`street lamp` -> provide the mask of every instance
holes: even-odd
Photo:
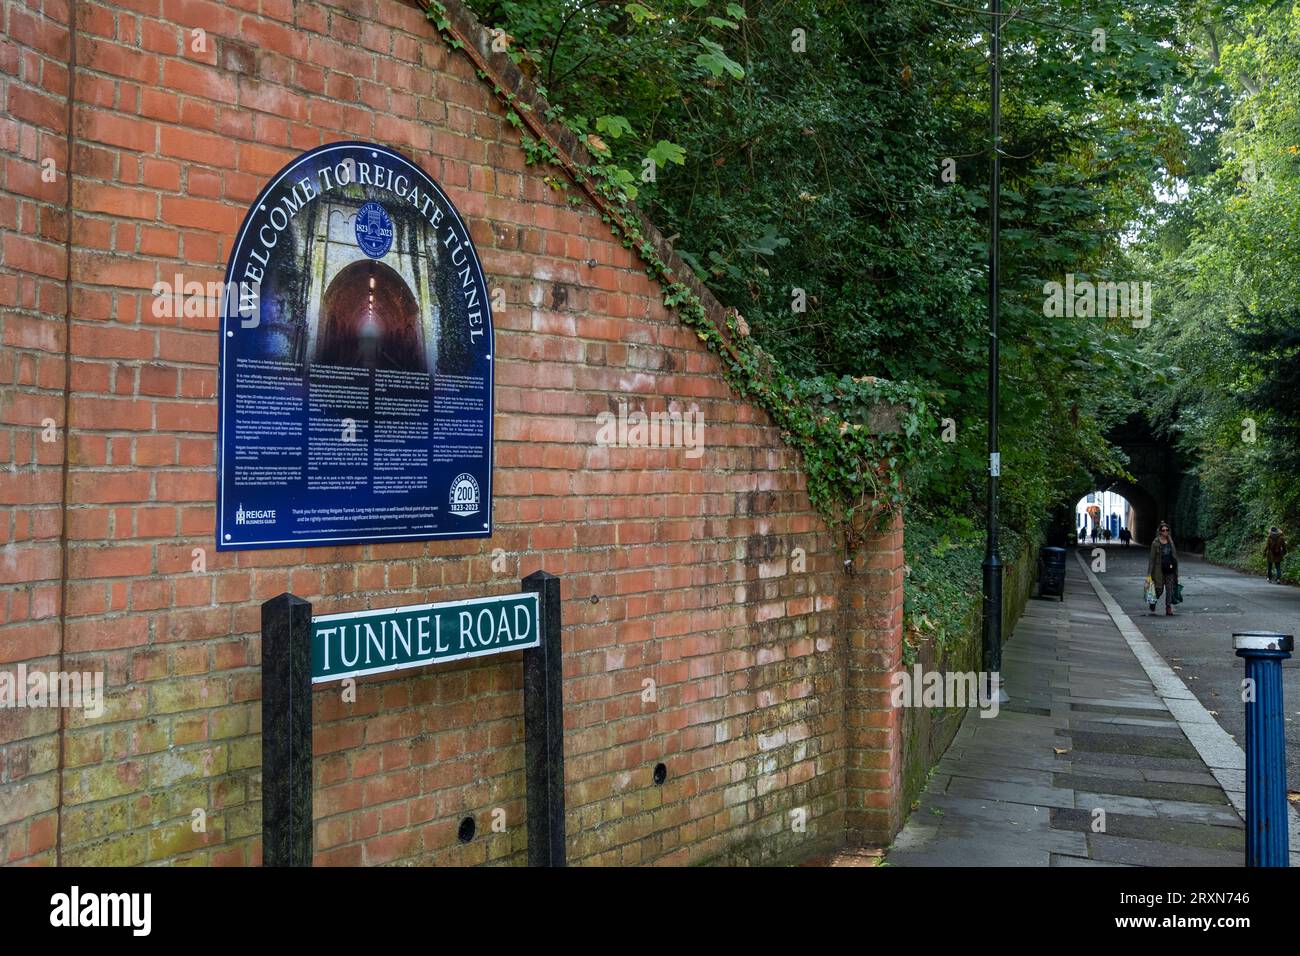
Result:
[[[993,673],[998,675],[999,701],[1004,702],[1010,700],[1001,684],[1002,602],[1003,564],[998,551],[998,480],[1000,476],[1000,456],[998,442],[998,371],[999,367],[998,330],[999,307],[998,276],[1000,172],[1000,0],[990,0],[991,32],[990,64],[992,165],[990,191],[990,236],[988,257],[989,321],[988,384],[988,467],[986,552],[983,562],[983,651],[984,669],[991,682]]]

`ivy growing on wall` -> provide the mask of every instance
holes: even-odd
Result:
[[[648,275],[660,282],[664,302],[720,360],[726,380],[739,395],[756,403],[769,413],[787,443],[802,453],[810,502],[842,536],[851,553],[865,535],[900,510],[906,499],[903,477],[911,465],[938,437],[922,388],[873,376],[795,376],[755,341],[743,316],[736,309],[727,309],[720,324],[689,285],[681,281],[673,264],[665,260],[644,230],[635,204],[635,177],[613,160],[599,135],[585,131],[587,126],[553,105],[546,110],[545,121],[561,123],[587,144],[590,164],[567,163],[542,129],[523,119],[530,106],[494,82],[494,92],[506,111],[507,122],[520,131],[522,148],[528,164],[553,168],[592,193],[612,234],[639,256]],[[427,14],[442,39],[454,50],[466,47],[454,33],[444,4],[429,0]],[[656,144],[659,160],[674,162],[673,143]],[[564,178],[548,175],[547,181],[556,190],[569,188]],[[612,136],[621,133],[617,123],[606,119],[602,132]],[[729,59],[719,69],[733,74]],[[701,55],[726,56],[710,48]],[[493,80],[480,66],[479,77]]]

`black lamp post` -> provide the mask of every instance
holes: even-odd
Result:
[[[1000,0],[990,0],[991,30],[991,55],[990,59],[992,164],[990,198],[989,278],[988,427],[989,464],[987,495],[988,519],[985,556],[983,563],[983,651],[984,669],[991,683],[993,674],[1000,675],[1001,668],[1003,564],[998,551],[998,481],[1000,474],[1000,458],[998,442],[999,298],[998,272],[999,268],[1000,133]],[[1000,690],[998,695],[1005,699],[1005,692]]]

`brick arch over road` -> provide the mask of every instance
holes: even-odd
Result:
[[[1160,521],[1169,521],[1180,544],[1197,548],[1200,541],[1182,532],[1173,517],[1188,478],[1188,461],[1169,441],[1154,434],[1141,414],[1135,414],[1108,434],[1108,439],[1124,453],[1128,460],[1129,477],[1112,474],[1095,474],[1072,485],[1066,498],[1059,502],[1052,516],[1054,526],[1068,528],[1072,526],[1074,506],[1082,496],[1094,491],[1110,491],[1123,496],[1133,505],[1135,516],[1133,532],[1136,541],[1150,542]]]
[[[1132,531],[1136,542],[1149,542],[1158,524],[1160,511],[1158,504],[1153,495],[1140,485],[1123,479],[1117,479],[1104,482],[1095,482],[1079,486],[1083,489],[1070,498],[1068,504],[1063,506],[1064,518],[1067,528],[1071,519],[1070,515],[1081,497],[1091,492],[1111,492],[1127,499],[1133,508],[1134,516]]]

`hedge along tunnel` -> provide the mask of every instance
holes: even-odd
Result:
[[[321,332],[315,360],[321,364],[416,371],[426,371],[420,332],[420,317],[415,297],[403,278],[392,268],[377,260],[360,260],[343,268],[326,289],[321,306]]]

